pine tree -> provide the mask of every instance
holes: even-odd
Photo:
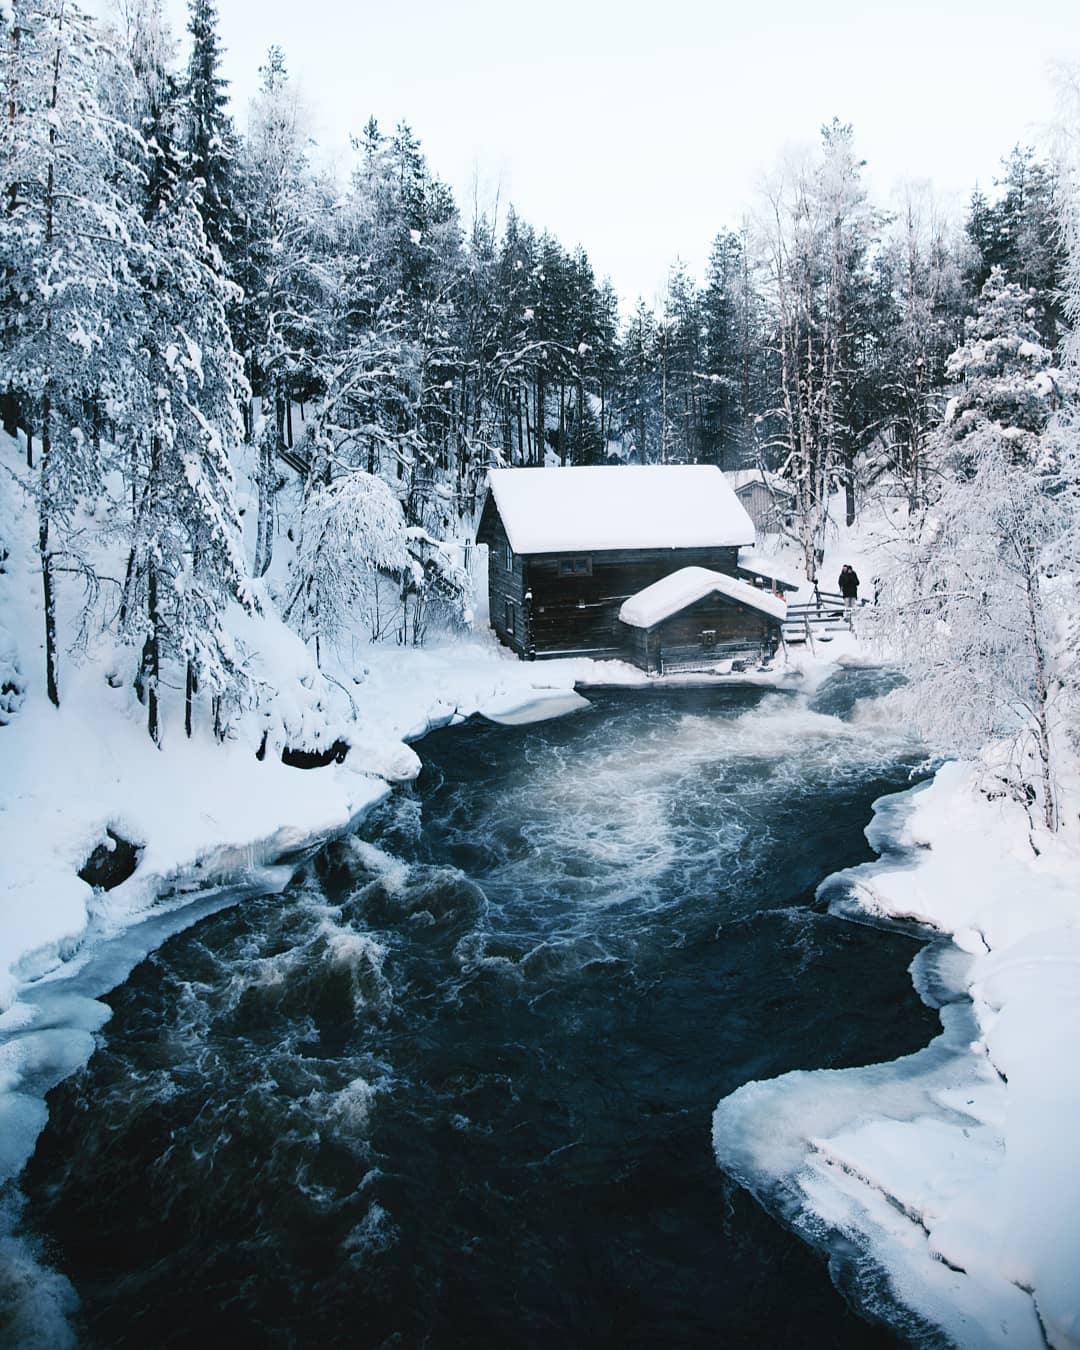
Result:
[[[221,51],[217,29],[218,19],[216,0],[189,0],[189,31],[192,43],[186,82],[187,120],[185,143],[188,158],[187,169],[189,178],[201,185],[200,212],[208,239],[228,258],[231,253],[236,224],[233,176],[236,153],[236,137],[228,111],[228,81],[220,75]]]
[[[160,688],[164,663],[173,661],[184,671],[187,733],[191,734],[193,697],[198,690],[210,695],[217,734],[224,735],[228,706],[240,706],[250,690],[242,656],[230,634],[226,613],[231,602],[253,611],[257,602],[248,580],[235,497],[231,453],[244,434],[240,401],[248,396],[240,359],[233,347],[225,309],[235,300],[232,286],[220,277],[217,252],[207,240],[193,195],[182,189],[151,217],[149,245],[142,272],[144,333],[138,349],[135,389],[139,395],[119,433],[127,442],[135,507],[130,532],[130,562],[121,617],[126,637],[143,643],[138,689],[147,709],[147,728],[152,739],[161,743]]]
[[[326,354],[332,349],[335,300],[341,283],[328,204],[332,197],[309,172],[304,146],[302,119],[280,47],[268,52],[261,89],[251,107],[248,138],[242,156],[246,194],[245,222],[239,237],[244,247],[236,262],[236,276],[246,292],[234,324],[248,358],[248,376],[254,393],[261,397],[264,417],[259,440],[258,489],[258,521],[254,566],[256,577],[266,573],[273,551],[273,502],[278,479],[278,452],[292,445],[292,399],[311,399],[324,391]]]
[[[938,435],[939,459],[927,506],[919,512],[887,578],[879,618],[910,682],[897,698],[934,742],[966,756],[978,756],[992,738],[1005,737],[1015,745],[1009,768],[995,770],[1023,802],[1041,801],[1043,823],[1052,831],[1060,825],[1055,744],[1064,695],[1069,688],[1057,636],[1062,628],[1061,542],[1074,527],[1080,497],[1048,442],[1047,423],[1058,397],[1075,393],[1067,377],[1049,367],[1050,352],[1040,344],[1031,317],[1030,296],[995,266],[983,288],[976,316],[968,321],[966,341],[947,360],[950,375],[963,382]]]
[[[990,449],[1002,443],[1011,459],[1031,463],[1037,458],[1039,438],[1062,394],[1060,373],[1052,367],[1050,350],[1041,344],[1034,321],[1033,293],[1006,279],[1004,270],[995,266],[983,288],[976,315],[965,322],[965,342],[947,359],[947,374],[960,385],[959,392],[949,401],[944,435],[955,447],[959,462],[972,466]]]
[[[87,567],[71,551],[70,525],[81,497],[98,490],[102,468],[97,408],[107,399],[122,407],[127,395],[125,373],[139,324],[130,275],[144,243],[134,184],[139,147],[125,130],[125,102],[132,90],[132,69],[98,39],[90,22],[61,0],[18,0],[14,7],[8,71],[11,100],[1,135],[8,205],[0,220],[0,268],[4,291],[0,384],[11,388],[29,421],[40,430],[41,452],[36,485],[45,628],[46,686],[49,698],[59,704],[57,601],[58,566]]]

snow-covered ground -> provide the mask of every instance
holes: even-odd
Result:
[[[893,1063],[841,1071],[793,1072],[773,1081],[749,1083],[719,1103],[713,1119],[717,1161],[809,1241],[828,1253],[843,1287],[858,1286],[867,1310],[891,1317],[906,1308],[913,1339],[927,1323],[961,1347],[1080,1347],[1080,1177],[1075,1142],[1080,1133],[1080,829],[1075,778],[1060,785],[1070,808],[1057,836],[1038,831],[1017,801],[985,791],[987,775],[970,764],[944,765],[930,784],[878,802],[866,836],[881,859],[827,879],[821,889],[833,910],[864,921],[909,922],[942,935],[911,966],[914,984],[928,1005],[940,1008],[943,1032],[926,1050]],[[861,595],[872,597],[877,554],[903,524],[902,505],[866,511],[858,529],[833,528],[820,583],[831,590],[842,563],[851,562],[862,579]],[[789,569],[798,565],[789,544],[779,551]]]
[[[889,1065],[786,1075],[770,1082],[747,1084],[719,1104],[713,1121],[717,1161],[811,1241],[833,1250],[838,1238],[854,1241],[887,1276],[891,1298],[944,1331],[957,1346],[1080,1346],[1080,1171],[1075,1162],[1080,1122],[1080,859],[1074,832],[1033,855],[1024,811],[1006,799],[986,800],[970,767],[951,763],[940,770],[930,787],[880,801],[867,837],[883,858],[828,879],[823,888],[833,907],[848,914],[916,921],[952,936],[952,945],[930,946],[912,966],[916,986],[927,1002],[941,1008],[943,1033],[928,1049]]]
[[[853,1238],[891,1275],[897,1300],[965,1345],[1080,1345],[1080,1175],[1071,1152],[1080,1121],[1080,945],[1075,813],[1062,839],[1035,857],[1021,807],[979,797],[964,766],[948,766],[928,789],[881,808],[869,834],[884,860],[829,883],[838,903],[916,919],[955,936],[955,949],[916,962],[915,979],[942,1006],[943,1036],[924,1052],[892,1065],[834,1073],[790,1074],[772,1083],[749,1083],[717,1108],[715,1140],[719,1161],[812,1239],[840,1233]],[[578,660],[522,664],[481,631],[414,649],[364,645],[335,671],[336,686],[321,681],[305,648],[271,618],[246,633],[248,645],[266,644],[264,678],[279,681],[279,722],[326,742],[344,732],[352,748],[344,762],[308,772],[255,756],[259,727],[240,725],[233,740],[218,746],[202,717],[190,742],[183,735],[175,704],[167,713],[164,749],[150,743],[127,679],[109,681],[110,655],[92,650],[81,665],[65,654],[60,710],[43,697],[32,513],[10,477],[0,493],[0,536],[12,554],[0,576],[0,659],[16,659],[27,693],[0,737],[0,1181],[19,1173],[45,1120],[44,1091],[87,1060],[108,1010],[95,1000],[168,933],[255,886],[265,892],[288,879],[273,861],[340,829],[419,767],[408,740],[477,711],[508,722],[575,709],[575,683],[643,683],[648,677],[626,665]],[[107,828],[143,847],[136,873],[109,892],[96,892],[76,874]],[[835,660],[866,660],[855,639],[839,633],[828,647],[795,656],[807,687],[821,679]],[[864,539],[840,531],[822,579],[830,590],[841,562],[852,561],[869,596],[874,568]],[[8,466],[17,465],[19,449],[7,441],[0,448]],[[780,550],[787,571],[798,569],[791,550]]]

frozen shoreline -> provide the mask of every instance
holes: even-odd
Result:
[[[133,720],[88,720],[84,699],[57,711],[42,699],[29,702],[3,736],[11,770],[0,790],[0,1167],[0,1184],[21,1172],[46,1121],[45,1092],[86,1062],[110,1013],[98,999],[125,979],[134,965],[174,932],[247,893],[282,889],[295,869],[279,861],[349,829],[397,784],[415,778],[421,763],[409,744],[433,730],[478,713],[507,726],[570,714],[589,705],[574,687],[645,687],[661,683],[633,667],[578,659],[524,665],[487,640],[473,639],[407,653],[371,651],[364,685],[365,717],[349,729],[353,746],[344,763],[307,771],[256,759],[250,745],[173,737],[162,755]],[[140,845],[142,852],[135,874],[110,891],[95,891],[76,874],[107,827]],[[769,675],[703,677],[706,683],[780,685],[793,674],[782,667]],[[65,763],[62,783],[53,769]]]
[[[714,1147],[719,1164],[804,1239],[827,1254],[836,1279],[868,1312],[898,1324],[917,1343],[934,1327],[960,1347],[1074,1347],[1080,1344],[1080,1184],[1071,1143],[1080,1127],[1080,1074],[1074,1050],[1080,1038],[1080,932],[1077,928],[1076,857],[1063,844],[1034,858],[1022,808],[978,796],[969,766],[948,764],[929,785],[878,801],[866,836],[880,859],[828,877],[820,889],[832,911],[849,917],[919,925],[950,938],[927,946],[912,964],[913,984],[925,1003],[939,1009],[943,1031],[926,1049],[891,1063],[839,1071],[793,1072],[771,1081],[748,1083],[720,1102],[713,1119]],[[838,1255],[853,1244],[862,1255],[852,1262]]]
[[[834,1073],[793,1073],[768,1083],[749,1083],[719,1105],[715,1125],[720,1164],[808,1241],[837,1255],[837,1238],[864,1253],[850,1268],[884,1273],[892,1292],[877,1306],[911,1313],[910,1333],[932,1324],[963,1345],[1076,1346],[1078,1318],[1072,1271],[1080,1267],[1080,1194],[1067,1157],[1069,1126],[1080,1126],[1080,1074],[1068,1066],[1080,1030],[1080,1006],[1068,986],[1080,987],[1080,950],[1070,886],[1080,869],[1067,850],[1033,860],[1022,810],[977,798],[964,766],[949,765],[930,784],[878,802],[866,836],[881,857],[825,881],[830,907],[851,917],[910,922],[953,935],[953,945],[936,944],[916,961],[912,973],[923,1000],[941,1009],[944,1032],[925,1049],[894,1063]],[[250,747],[175,739],[163,757],[132,721],[72,737],[62,711],[28,705],[5,734],[5,746],[35,745],[38,756],[14,791],[0,789],[6,1004],[0,1022],[0,1178],[18,1175],[46,1121],[45,1091],[86,1062],[109,1012],[98,1000],[165,938],[223,905],[285,885],[293,872],[272,862],[340,831],[420,767],[407,742],[477,712],[510,724],[582,706],[574,687],[658,687],[635,668],[578,660],[527,665],[505,656],[489,641],[475,639],[413,652],[373,654],[362,686],[363,714],[345,764],[307,771],[256,761]],[[136,875],[111,892],[95,895],[74,874],[107,822],[147,845]],[[796,687],[809,692],[849,653],[838,644],[827,661],[809,662]],[[767,676],[721,677],[715,683],[790,685],[791,670]],[[45,890],[56,896],[55,906],[33,904]],[[66,762],[60,789],[50,764]]]

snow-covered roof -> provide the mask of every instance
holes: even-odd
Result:
[[[619,618],[628,625],[639,628],[650,628],[713,593],[717,592],[779,620],[786,618],[787,606],[784,600],[729,575],[698,567],[687,567],[670,574],[627,599],[620,609]]]
[[[739,546],[754,542],[754,525],[718,467],[699,465],[652,465],[501,469],[490,471],[490,488],[514,553],[523,554],[617,550]]]
[[[754,484],[764,485],[772,492],[787,496],[792,494],[791,485],[774,473],[766,473],[758,467],[724,471],[724,476],[736,492]]]
[[[797,590],[801,583],[786,573],[773,559],[749,549],[741,549],[738,556],[738,568],[769,579],[780,584]]]

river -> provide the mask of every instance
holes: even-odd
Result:
[[[871,856],[862,834],[876,796],[910,787],[920,748],[865,708],[884,677],[857,669],[834,676],[814,698],[762,690],[593,691],[590,710],[555,722],[509,729],[476,720],[424,738],[422,775],[308,863],[283,895],[250,898],[170,939],[106,999],[114,1013],[88,1066],[49,1095],[50,1120],[23,1180],[26,1228],[78,1293],[75,1336],[85,1347],[223,1345],[399,1347],[679,1346],[892,1346],[890,1332],[858,1319],[831,1285],[825,1265],[716,1169],[709,1138],[715,1102],[744,1082],[796,1068],[840,1067],[891,1059],[928,1043],[939,1022],[915,995],[906,968],[919,947],[911,937],[832,918],[813,897],[822,877]]]

